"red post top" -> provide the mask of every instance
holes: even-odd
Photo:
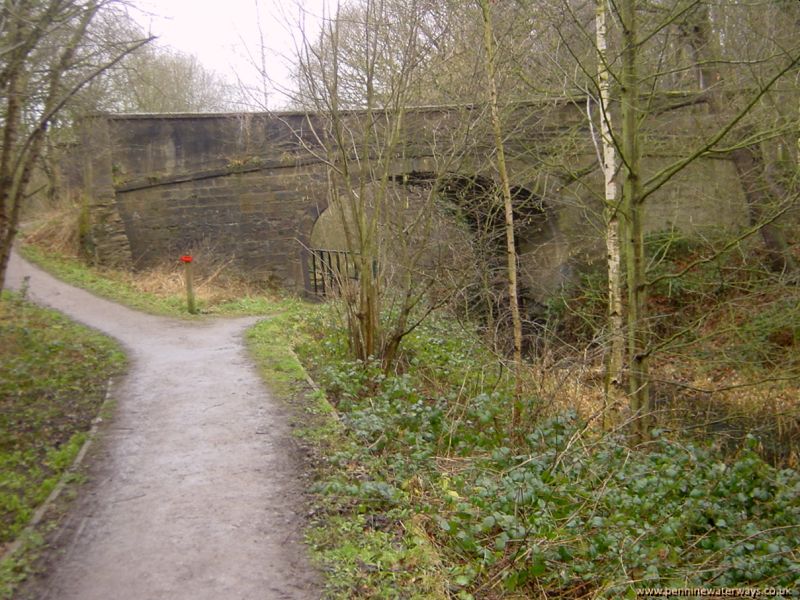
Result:
[[[191,255],[184,255],[180,257],[181,262],[186,263],[191,263],[193,259]]]

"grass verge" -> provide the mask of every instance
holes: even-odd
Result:
[[[108,379],[125,368],[125,356],[116,344],[98,333],[70,321],[58,313],[32,305],[16,294],[4,293],[0,300],[0,548],[6,548],[21,534],[38,506],[45,500],[76,457],[104,399]],[[29,563],[23,551],[22,556],[8,558],[0,564],[0,597],[8,598],[13,585],[24,575]],[[33,535],[23,542],[23,548],[36,548],[38,539]]]
[[[275,316],[256,325],[248,333],[249,347],[265,379],[279,396],[288,400],[294,409],[296,434],[312,458],[316,481],[312,495],[312,522],[306,536],[313,556],[326,576],[326,597],[345,600],[355,598],[383,598],[432,599],[448,597],[439,566],[438,556],[416,518],[412,496],[396,503],[384,514],[376,516],[371,498],[355,499],[336,490],[370,488],[369,465],[349,461],[343,458],[359,454],[359,443],[341,423],[338,415],[323,392],[315,389],[293,348],[302,346],[323,307],[295,301],[285,301]]]
[[[187,313],[185,290],[179,262],[150,271],[136,273],[106,268],[92,268],[80,259],[31,244],[22,244],[20,254],[33,263],[62,280],[100,296],[150,314],[187,318],[200,318],[204,315],[255,315],[269,312],[277,296],[259,287],[250,285],[234,275],[221,277],[225,266],[203,265],[202,259],[196,260],[198,272],[195,287],[199,315],[193,316]]]
[[[160,296],[139,290],[119,272],[108,269],[91,269],[79,259],[50,251],[46,251],[34,245],[25,244],[19,248],[20,254],[26,259],[65,282],[103,297],[151,314],[179,316],[187,315],[185,308],[181,305],[182,298],[175,296]]]

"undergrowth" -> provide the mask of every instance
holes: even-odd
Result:
[[[48,496],[79,451],[104,399],[108,379],[124,367],[125,359],[117,345],[100,334],[74,323],[57,313],[34,306],[18,295],[4,293],[0,301],[0,547],[5,547],[19,536],[37,508]],[[18,563],[10,559],[0,564],[0,597],[4,597],[15,578],[19,577]]]
[[[522,441],[508,435],[510,389],[502,372],[488,368],[496,360],[478,341],[446,318],[432,319],[409,336],[402,359],[405,371],[385,377],[377,366],[348,361],[346,343],[324,312],[306,322],[308,341],[297,350],[335,405],[350,443],[330,454],[328,460],[339,475],[321,482],[317,491],[328,499],[330,518],[342,518],[362,535],[387,537],[399,547],[410,529],[433,546],[439,555],[445,598],[546,598],[635,597],[636,589],[647,587],[735,586],[790,587],[800,584],[800,476],[792,469],[779,470],[764,462],[755,451],[759,442],[752,438],[733,455],[726,456],[710,444],[693,443],[658,431],[649,445],[632,450],[621,436],[599,434],[574,412],[562,412],[538,420],[531,417]],[[402,562],[361,559],[349,563],[348,587],[341,597],[407,597],[400,586],[392,596],[372,595],[351,582],[369,579],[370,571],[393,577]],[[322,543],[329,554],[346,562],[351,548],[328,536]],[[542,399],[529,398],[531,416]]]
[[[293,427],[312,458],[316,482],[311,499],[311,524],[307,532],[307,539],[314,558],[325,574],[326,598],[401,598],[434,599],[447,597],[438,558],[424,529],[415,523],[413,506],[409,502],[391,504],[383,514],[376,514],[384,494],[393,494],[390,486],[376,485],[370,479],[371,463],[360,461],[361,447],[358,440],[349,434],[340,419],[341,414],[331,404],[323,390],[316,390],[306,378],[306,370],[291,347],[312,343],[312,332],[324,322],[325,306],[286,301],[274,316],[257,324],[247,333],[250,350],[271,388],[294,407]],[[341,490],[361,490],[352,494]]]
[[[653,233],[646,240],[649,279],[648,306],[653,347],[651,372],[656,408],[664,428],[692,432],[699,438],[712,436],[734,453],[750,433],[756,435],[761,455],[776,465],[799,466],[800,454],[800,286],[785,274],[773,273],[765,265],[766,259],[757,244],[743,242],[724,252],[714,253],[722,242],[687,238],[672,230]],[[599,355],[605,341],[606,281],[603,270],[586,270],[572,293],[552,305],[553,327],[559,337],[575,347],[597,348]],[[680,277],[672,276],[687,271]]]

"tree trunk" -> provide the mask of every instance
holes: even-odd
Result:
[[[11,195],[9,187],[5,181],[0,181],[0,291],[4,290],[6,272],[16,232],[16,228],[12,217],[13,207],[9,207],[9,199]]]
[[[795,274],[799,270],[781,229],[765,214],[770,205],[788,199],[789,191],[772,176],[771,170],[760,144],[756,143],[736,149],[730,155],[747,203],[750,225],[755,227],[762,223],[759,232],[767,254],[768,267],[774,272]],[[685,28],[694,63],[699,89],[706,93],[710,112],[721,119],[725,105],[720,88],[723,81],[722,74],[717,66],[718,51],[708,7],[702,3],[688,16]],[[754,132],[746,126],[739,133],[739,139],[746,139]]]
[[[16,233],[17,222],[14,216],[17,200],[15,190],[15,162],[19,132],[21,125],[22,103],[21,60],[9,60],[6,74],[6,86],[7,96],[4,100],[3,113],[1,118],[3,131],[2,148],[0,148],[0,291],[4,290],[6,272],[11,250]],[[19,26],[18,20],[12,20],[11,34],[9,41],[12,45],[21,43],[17,38]]]
[[[731,158],[744,192],[748,207],[750,225],[755,226],[769,218],[764,211],[773,203],[782,199],[773,197],[772,188],[777,188],[778,195],[788,195],[788,190],[781,190],[778,182],[768,183],[766,161],[758,144],[754,145],[736,149],[731,154]],[[798,268],[783,234],[775,224],[770,222],[761,225],[759,232],[767,254],[767,260],[770,270],[777,273],[796,273]]]
[[[514,344],[515,394],[512,417],[512,426],[516,432],[521,416],[522,326],[518,298],[516,245],[515,244],[513,208],[509,178],[506,166],[501,122],[498,107],[498,96],[496,80],[495,50],[489,0],[479,0],[483,21],[485,55],[492,126],[494,137],[498,172],[500,179],[505,218],[508,293],[512,321]]]
[[[606,0],[598,0],[596,10],[596,42],[598,66],[598,82],[600,105],[600,127],[604,181],[604,216],[606,231],[607,267],[608,288],[607,307],[609,335],[608,350],[606,362],[604,407],[604,423],[608,417],[608,410],[622,396],[623,384],[622,378],[624,361],[624,331],[622,297],[623,286],[621,274],[622,269],[621,256],[619,207],[617,184],[618,158],[612,135],[613,131],[610,110],[611,86],[608,68],[608,40]]]
[[[621,85],[622,123],[622,159],[625,166],[623,188],[623,211],[627,222],[624,251],[626,259],[627,289],[628,304],[627,311],[627,345],[629,365],[629,401],[634,420],[634,436],[640,441],[646,438],[649,431],[652,408],[649,395],[650,381],[648,367],[648,356],[649,336],[646,299],[647,292],[644,251],[643,214],[644,210],[641,175],[639,84],[637,69],[638,53],[637,0],[622,0],[619,5],[623,40]]]
[[[13,228],[9,229],[10,219],[7,219],[0,215],[0,236],[3,236],[0,240],[0,290],[4,289],[6,275],[12,247],[15,236]]]

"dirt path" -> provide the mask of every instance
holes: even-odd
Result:
[[[285,417],[269,396],[243,350],[242,333],[255,319],[231,319],[192,323],[141,314],[65,284],[12,255],[8,280],[16,288],[29,275],[29,297],[117,338],[127,348],[132,365],[127,376],[113,387],[112,397],[118,404],[112,421],[101,430],[101,440],[91,462],[91,478],[61,534],[51,571],[35,585],[37,598],[59,600],[158,600],[311,599],[320,597],[316,573],[310,568],[300,537],[301,484]]]

